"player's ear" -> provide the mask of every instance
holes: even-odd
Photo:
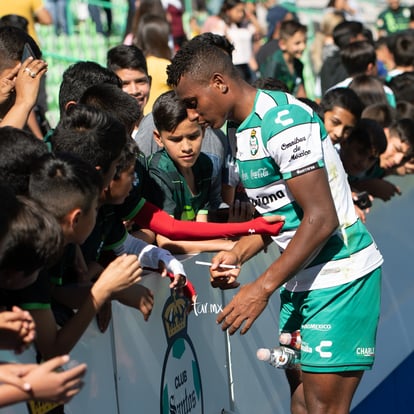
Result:
[[[75,105],[76,105],[76,101],[72,100],[70,101],[69,101],[65,104],[64,109],[65,107],[65,112],[71,107]]]
[[[211,83],[216,90],[217,90],[221,93],[227,93],[228,89],[228,85],[226,81],[226,80],[221,73],[214,73],[214,74],[211,79]]]

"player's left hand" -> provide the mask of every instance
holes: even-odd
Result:
[[[221,324],[222,330],[227,330],[231,335],[241,328],[240,333],[245,334],[250,328],[259,315],[260,315],[267,305],[269,297],[267,293],[263,289],[258,281],[254,281],[241,287],[240,290],[218,316],[217,323]]]

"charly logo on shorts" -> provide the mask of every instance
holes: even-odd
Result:
[[[251,132],[249,143],[250,147],[250,152],[252,156],[254,156],[258,153],[258,149],[259,145],[258,140],[256,135],[256,131],[253,129]]]
[[[375,347],[358,347],[356,350],[356,354],[359,356],[368,357],[374,357],[375,355]]]
[[[304,324],[301,329],[315,330],[320,331],[329,331],[331,328],[331,324]]]
[[[320,343],[316,348],[315,346],[315,351],[318,352],[321,358],[328,358],[332,357],[332,351],[331,353],[328,349],[333,346],[331,345],[333,344],[332,341],[328,340],[324,340],[320,342]]]

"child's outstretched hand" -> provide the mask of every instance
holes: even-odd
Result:
[[[132,307],[140,311],[143,315],[145,322],[149,319],[153,308],[154,302],[154,295],[152,291],[146,287],[142,285],[138,284],[134,284],[128,288],[116,294],[115,299],[121,303],[127,306]]]
[[[35,364],[28,364],[30,370],[23,378],[26,383],[30,384],[30,397],[35,400],[62,403],[66,403],[81,390],[83,384],[82,380],[86,372],[87,364],[81,364],[64,371],[55,371],[69,362],[70,357],[66,355],[53,358],[39,365]]]
[[[175,275],[170,272],[166,272],[166,276],[168,276],[172,282],[170,285],[170,288],[174,288],[178,293],[186,297],[190,302],[189,310],[191,310],[195,302],[197,297],[197,293],[193,284],[188,280],[186,276],[179,275]],[[177,279],[177,276],[179,277],[178,283],[176,283]]]
[[[170,277],[171,281],[170,285],[169,286],[171,289],[176,288],[180,288],[184,287],[187,283],[187,279],[185,275],[177,273],[178,274],[174,274],[168,270],[167,266],[164,262],[160,260],[159,262],[159,266],[158,270],[162,277]]]
[[[107,299],[114,293],[121,291],[140,281],[141,280],[142,270],[137,259],[136,255],[125,255],[125,254],[118,257],[109,264],[104,270],[92,288],[96,290],[101,287],[108,295]]]

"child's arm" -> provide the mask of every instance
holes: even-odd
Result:
[[[39,309],[31,311],[37,327],[37,336],[35,341],[41,355],[46,359],[58,355],[67,353],[74,347],[89,325],[91,321],[106,301],[111,299],[114,294],[130,287],[141,279],[142,270],[134,255],[122,255],[109,264],[92,287],[89,294],[82,305],[71,319],[58,331],[53,313],[50,309]]]
[[[30,391],[31,385],[23,379],[24,375],[28,372],[30,365],[28,364],[27,364],[0,362],[0,384],[8,384],[18,388],[23,391]],[[2,398],[0,397],[0,402]]]
[[[180,261],[175,258],[169,251],[147,243],[128,234],[122,245],[115,247],[113,251],[117,255],[125,253],[137,255],[139,264],[142,268],[159,269],[163,268],[165,266],[166,271],[174,275],[174,279],[170,285],[171,288],[181,285],[186,275],[184,268]],[[166,272],[161,272],[161,276],[166,276]]]
[[[116,293],[112,297],[112,299],[116,300],[125,305],[136,309],[140,311],[143,315],[144,321],[148,320],[151,314],[154,303],[154,295],[152,291],[146,287],[140,284],[134,284],[128,288]]]
[[[393,196],[397,195],[401,195],[401,191],[399,187],[388,181],[384,179],[380,178],[371,178],[351,183],[356,188],[360,191],[366,191],[374,197],[382,199],[384,201],[390,200]]]
[[[226,239],[212,239],[208,240],[186,241],[173,241],[166,237],[161,235],[157,235],[157,245],[162,248],[167,250],[174,254],[187,254],[205,252],[214,252],[222,250],[230,250],[234,247],[235,241]]]
[[[34,364],[7,364],[0,367],[0,378],[3,379],[5,371],[15,370],[21,378],[24,385],[20,387],[16,384],[9,383],[0,385],[0,407],[2,407],[19,402],[33,399],[40,401],[66,403],[81,390],[83,382],[82,381],[86,371],[86,364],[82,364],[68,370],[60,372],[55,371],[60,367],[69,362],[69,356],[58,356],[40,365]]]
[[[264,218],[260,217],[247,222],[233,223],[217,223],[187,222],[174,219],[161,209],[143,199],[140,203],[140,209],[136,213],[133,219],[135,223],[144,228],[149,228],[155,232],[174,240],[202,240],[223,237],[236,237],[241,235],[252,234],[256,233],[270,235],[277,235],[280,231],[283,225],[283,216],[274,216],[270,219],[278,221],[270,222],[266,221]]]

